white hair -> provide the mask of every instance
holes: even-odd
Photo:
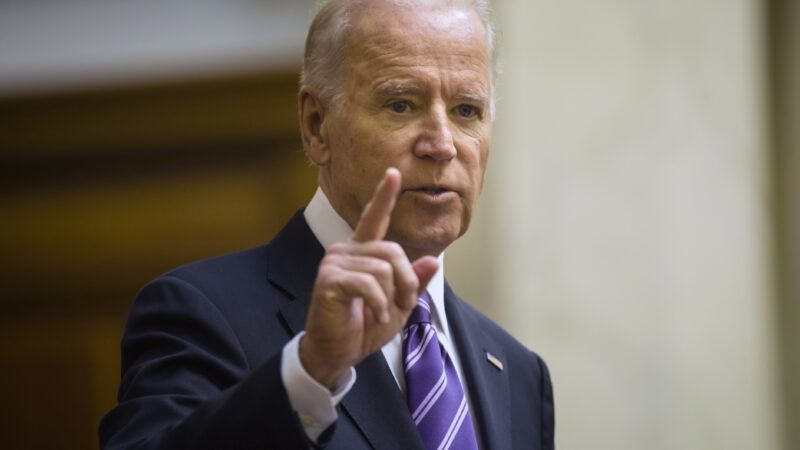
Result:
[[[342,64],[344,60],[348,34],[351,29],[351,17],[354,7],[364,2],[357,0],[319,0],[315,9],[316,13],[310,26],[306,41],[304,59],[299,85],[314,87],[323,102],[335,107],[340,104],[343,83]],[[497,35],[493,19],[493,13],[487,0],[437,0],[436,3],[458,5],[472,8],[478,15],[485,29],[490,59],[489,79],[492,93],[490,100],[490,117],[494,117],[494,83],[500,72],[497,54]],[[395,3],[401,4],[414,2],[407,0],[391,0]]]

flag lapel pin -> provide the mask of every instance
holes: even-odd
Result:
[[[490,364],[491,363],[497,370],[501,371],[505,368],[503,364],[499,359],[489,352],[487,350],[486,355],[486,357]]]

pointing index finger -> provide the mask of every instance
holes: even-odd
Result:
[[[353,240],[359,242],[365,242],[375,240],[382,240],[385,236],[389,226],[391,215],[400,189],[401,173],[395,168],[391,167],[386,170],[383,178],[376,188],[370,201],[365,207],[362,213],[353,235]]]

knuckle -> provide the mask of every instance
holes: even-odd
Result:
[[[327,251],[327,255],[336,255],[343,254],[347,253],[347,244],[341,242],[333,244],[329,247]]]
[[[378,248],[381,254],[387,259],[391,260],[395,260],[400,258],[405,257],[405,253],[400,244],[390,241],[381,241]]]
[[[395,242],[389,242],[389,246],[390,250],[394,256],[401,256],[405,257],[405,253],[403,249],[399,243]]]
[[[338,270],[334,269],[326,272],[325,283],[326,285],[333,286],[340,288],[346,283],[346,275]]]
[[[318,270],[317,279],[327,279],[332,277],[335,272],[335,265],[328,261],[327,262],[327,258],[323,258],[323,259]]]
[[[366,273],[359,272],[357,273],[353,273],[352,276],[353,282],[362,288],[367,289],[371,288],[375,278],[371,275]]]
[[[324,270],[328,271],[332,270],[332,266],[338,266],[341,261],[341,256],[337,254],[326,254],[323,258],[320,265],[320,273]]]
[[[379,276],[384,277],[391,277],[394,271],[392,265],[388,261],[382,260],[378,260],[376,263],[376,271]]]

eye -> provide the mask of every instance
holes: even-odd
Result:
[[[477,115],[478,110],[475,106],[467,104],[461,104],[456,107],[456,114],[463,118],[471,118]]]
[[[388,106],[394,113],[401,114],[406,112],[409,110],[410,106],[407,101],[391,101]]]

